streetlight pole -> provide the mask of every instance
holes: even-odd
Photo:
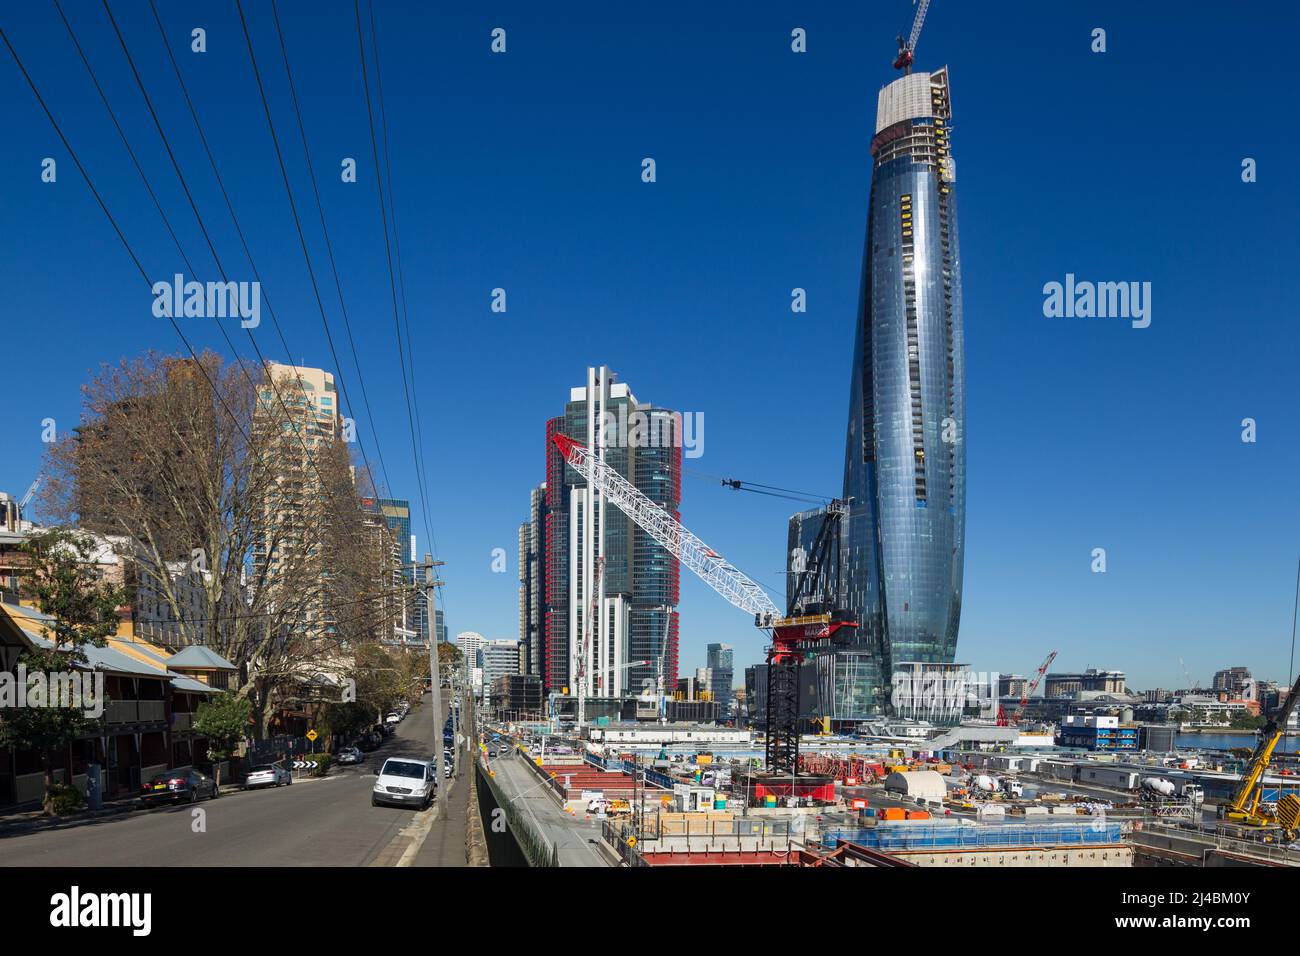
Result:
[[[431,554],[426,553],[424,565],[425,575],[426,606],[429,617],[429,635],[432,718],[434,735],[435,758],[433,762],[440,784],[442,775],[442,757],[440,745],[442,738],[441,692],[439,660],[436,620],[436,601],[434,589],[445,582],[435,579],[433,568],[446,563],[441,561],[434,561]],[[441,786],[434,789],[434,803],[438,802]],[[454,727],[453,729],[453,755],[455,751]]]

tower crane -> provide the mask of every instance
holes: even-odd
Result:
[[[31,485],[18,503],[18,510],[20,514],[24,511],[42,482],[42,477],[38,476]]]
[[[766,727],[766,754],[768,771],[793,777],[798,767],[799,729],[799,699],[798,668],[809,652],[831,647],[841,629],[857,627],[841,613],[827,610],[819,603],[806,608],[815,593],[814,586],[828,574],[831,543],[846,506],[844,502],[832,502],[806,567],[792,593],[789,610],[784,617],[764,589],[687,529],[673,514],[651,500],[587,447],[559,432],[552,438],[567,463],[609,502],[730,603],[753,617],[756,626],[772,634],[768,654],[768,699]],[[797,609],[821,611],[795,615]]]
[[[914,58],[914,53],[929,5],[930,0],[918,0],[916,12],[910,34],[906,39],[900,35],[897,39],[899,50],[898,56],[893,64],[893,68],[903,70],[905,75],[910,74]]]
[[[1039,668],[1031,681],[1027,686],[1019,701],[1017,706],[1010,719],[1011,725],[1017,725],[1022,717],[1029,699],[1036,690],[1058,653],[1056,650],[1052,650]]]
[[[599,607],[600,582],[604,565],[604,555],[599,555],[596,560],[593,575],[592,592],[588,610],[584,620],[583,639],[578,658],[577,679],[577,692],[578,699],[577,726],[580,728],[585,725],[586,675],[586,662],[590,651],[593,629],[593,621],[600,614]]]

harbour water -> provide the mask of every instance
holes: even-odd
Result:
[[[1179,748],[1215,750],[1226,750],[1234,748],[1242,748],[1253,749],[1257,742],[1257,734],[1186,733],[1176,735],[1176,744]],[[1276,752],[1281,753],[1300,753],[1300,736],[1286,734],[1279,743]]]

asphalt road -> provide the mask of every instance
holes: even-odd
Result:
[[[325,778],[299,778],[293,785],[257,791],[224,792],[217,800],[205,800],[195,806],[161,807],[91,821],[69,828],[14,834],[0,839],[0,866],[320,866],[463,865],[468,789],[467,762],[462,758],[462,774],[453,781],[441,780],[443,791],[438,808],[423,813],[404,808],[370,806],[375,771],[388,756],[427,759],[434,754],[429,698],[412,711],[396,732],[360,766],[336,768]]]
[[[601,822],[595,818],[575,817],[564,812],[547,792],[547,786],[523,763],[529,758],[514,751],[511,756],[491,760],[491,767],[506,799],[512,800],[535,829],[545,838],[549,845],[556,847],[560,866],[612,866],[610,859],[602,853],[598,845],[601,838]]]

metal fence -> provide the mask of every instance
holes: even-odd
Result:
[[[1202,845],[1207,849],[1213,849],[1245,856],[1261,857],[1295,866],[1300,866],[1300,848],[1292,848],[1292,845],[1262,842],[1266,831],[1261,831],[1259,840],[1244,839],[1223,833],[1184,827],[1159,821],[1143,822],[1141,831],[1131,834],[1134,843],[1143,844],[1142,834],[1169,839],[1192,841]]]
[[[547,840],[526,818],[512,799],[506,796],[483,762],[479,760],[475,762],[478,773],[478,782],[487,786],[498,809],[503,812],[510,832],[532,867],[559,867],[558,848]]]

